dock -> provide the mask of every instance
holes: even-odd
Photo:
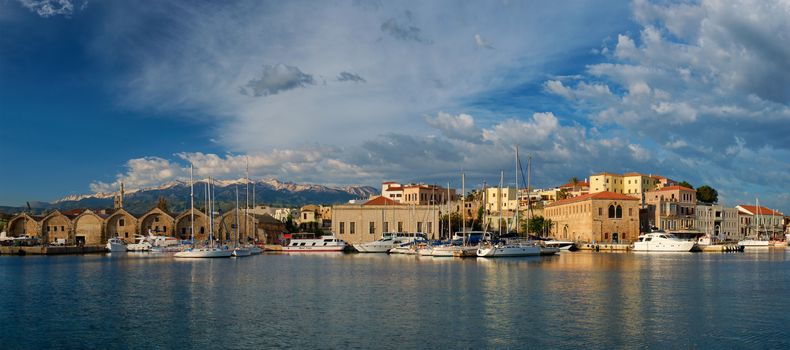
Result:
[[[91,254],[106,253],[108,249],[104,246],[0,246],[0,255],[72,255]]]
[[[612,251],[616,251],[620,252],[625,251],[630,251],[631,249],[630,244],[612,243],[577,243],[576,245],[579,250],[602,251],[608,252]]]

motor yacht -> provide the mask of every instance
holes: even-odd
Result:
[[[343,252],[348,246],[346,242],[337,238],[333,235],[325,235],[315,239],[315,234],[309,233],[297,233],[292,235],[292,238],[288,244],[283,247],[283,252]]]
[[[116,237],[109,239],[106,245],[108,251],[111,252],[125,252],[127,251],[126,244],[120,238]]]
[[[492,258],[497,257],[508,257],[531,256],[537,256],[541,255],[541,247],[537,242],[517,241],[511,242],[486,243],[479,247],[476,253],[478,257]]]
[[[366,243],[354,244],[353,246],[359,253],[387,253],[392,249],[400,246],[404,244],[408,244],[418,240],[427,240],[427,236],[422,233],[416,233],[418,234],[403,232],[389,232],[384,234],[382,238],[378,240]]]
[[[152,244],[147,241],[147,237],[140,235],[136,235],[135,238],[136,242],[128,244],[126,246],[127,251],[143,251],[147,252],[152,248]]]
[[[549,240],[544,242],[544,246],[547,247],[555,247],[557,248],[561,251],[571,251],[577,249],[575,243],[576,242],[569,241],[553,240]]]
[[[638,237],[638,241],[633,243],[632,248],[634,251],[657,252],[689,252],[695,247],[696,243],[692,241],[683,240],[676,237],[675,235],[663,232],[653,232],[649,233],[644,233]]]

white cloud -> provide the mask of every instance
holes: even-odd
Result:
[[[122,181],[127,189],[134,189],[160,185],[160,184],[177,179],[184,176],[185,169],[174,163],[169,160],[157,157],[146,157],[128,160],[125,166],[126,172],[122,174],[118,174],[115,181],[111,183],[97,181],[90,183],[90,189],[95,192],[106,192],[116,190]]]
[[[481,48],[489,49],[493,49],[493,46],[486,40],[479,35],[481,34],[475,34],[474,38],[475,42],[476,45]]]
[[[74,13],[74,3],[70,0],[18,0],[23,6],[36,13],[40,16],[45,18],[60,15],[68,17]],[[80,10],[84,10],[87,5],[87,1],[84,1],[80,7]]]
[[[443,112],[439,112],[436,116],[426,116],[425,120],[428,125],[441,131],[443,135],[449,138],[462,140],[472,142],[479,142],[482,136],[480,128],[476,125],[472,116],[463,113],[456,116]]]

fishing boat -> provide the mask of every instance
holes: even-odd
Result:
[[[293,233],[290,242],[286,245],[284,245],[282,251],[287,253],[298,252],[343,252],[348,246],[346,242],[332,235],[324,235],[316,238],[314,233]]]
[[[675,236],[675,235],[663,232],[652,232],[643,234],[638,237],[638,241],[634,242],[632,248],[634,251],[649,252],[689,252],[696,247],[696,243],[692,241],[683,240]]]
[[[121,239],[117,237],[114,237],[109,239],[106,245],[108,251],[111,252],[127,252],[126,245]]]

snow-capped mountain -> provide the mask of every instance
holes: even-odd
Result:
[[[379,191],[375,188],[368,186],[332,186],[313,184],[302,184],[280,181],[276,179],[267,179],[259,181],[249,181],[250,201],[253,202],[252,193],[254,188],[255,196],[254,200],[256,204],[260,204],[284,206],[299,206],[307,204],[329,204],[344,203],[351,199],[366,198]],[[189,199],[190,187],[188,182],[178,181],[172,181],[159,186],[139,189],[125,189],[124,206],[128,211],[143,212],[154,206],[160,196],[166,199],[171,211],[178,211],[186,209],[189,205]],[[68,196],[51,203],[51,208],[66,209],[88,207],[92,208],[111,207],[113,198],[118,192],[102,192],[98,193]],[[240,199],[243,205],[246,201],[247,180],[242,178],[234,180],[214,180],[216,200],[224,207],[230,207],[235,205],[235,193],[238,186]],[[200,207],[205,199],[205,180],[195,181],[195,205]]]

